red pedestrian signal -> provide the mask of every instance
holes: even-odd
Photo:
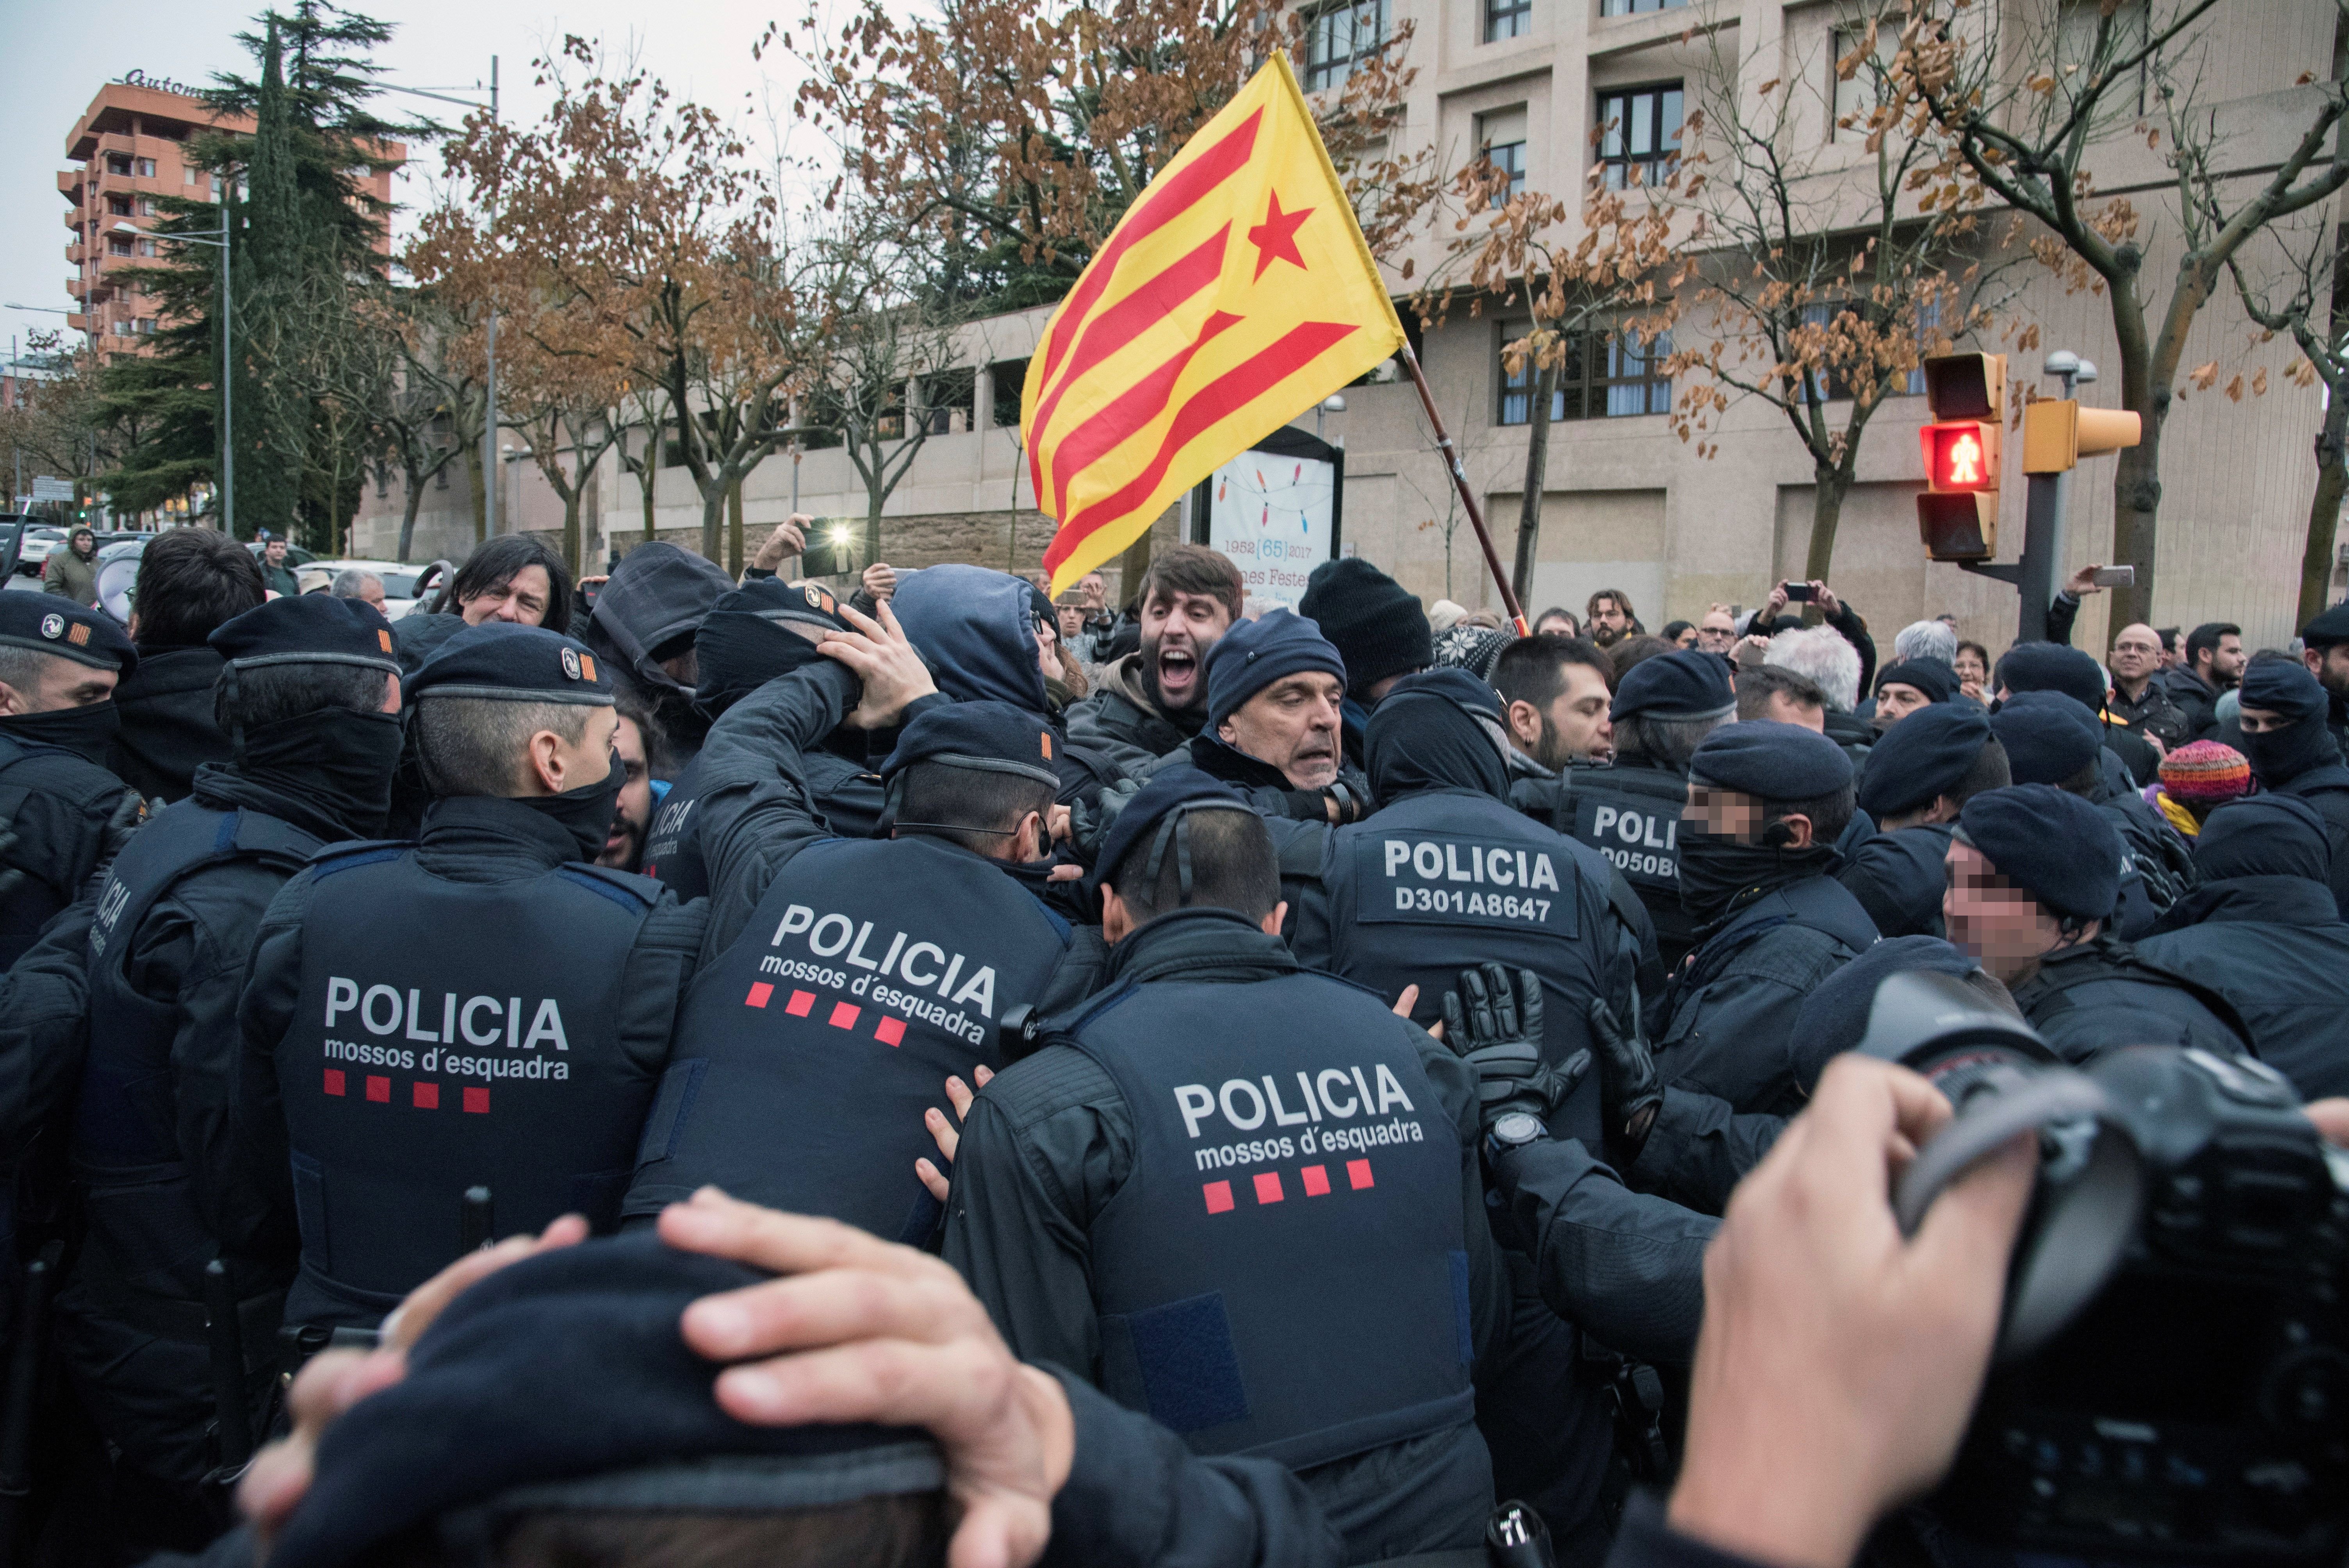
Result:
[[[1919,429],[1927,490],[1917,497],[1920,535],[1930,559],[1940,561],[1985,561],[1994,557],[2005,384],[2003,356],[1956,355],[1924,361],[1927,399],[1932,420]]]
[[[1925,426],[1920,432],[1929,488],[1936,491],[1977,491],[1996,488],[1999,427],[1971,420]]]

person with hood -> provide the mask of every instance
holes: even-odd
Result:
[[[139,656],[125,634],[105,614],[43,594],[0,592],[0,970],[13,964],[36,942],[45,923],[76,901],[141,814],[140,799],[104,766],[119,721],[110,697],[119,680],[136,669]]]
[[[2349,1093],[2349,924],[2342,921],[2328,887],[2331,855],[2323,820],[2307,799],[2270,792],[2239,799],[2213,810],[2195,845],[2200,884],[2170,909],[2136,950],[2149,962],[2196,981],[2226,996],[2249,1028],[2259,1057],[2289,1078],[2305,1101]]]
[[[2242,749],[2261,789],[2303,799],[2323,820],[2331,855],[2329,882],[2340,911],[2349,918],[2349,769],[2328,727],[2330,707],[2324,687],[2306,669],[2286,661],[2266,660],[2248,666],[2240,685]]]
[[[1795,1032],[1803,1001],[1822,981],[1878,940],[1866,910],[1834,876],[1843,861],[1835,847],[1855,810],[1851,767],[1840,747],[1804,727],[1759,721],[1727,725],[1709,735],[1691,758],[1679,841],[1680,892],[1699,940],[1691,959],[1671,975],[1654,1037],[1657,1066],[1669,1083],[1717,1095],[1738,1111],[1789,1114],[1799,1109],[1815,1071]]]
[[[412,674],[446,642],[467,628],[492,622],[536,626],[568,634],[573,618],[574,582],[567,562],[533,534],[502,534],[477,545],[428,607],[420,604],[394,624],[395,645],[405,672]]]
[[[1281,608],[1243,624],[1218,640],[1209,660],[1207,726],[1184,748],[1161,760],[1160,767],[1191,765],[1232,786],[1266,816],[1332,822],[1355,821],[1370,809],[1369,784],[1345,758],[1340,734],[1348,674],[1339,652],[1309,619]]]
[[[1971,704],[1936,702],[1913,714],[1886,733],[1870,752],[1857,786],[1855,822],[1867,830],[1841,844],[1847,861],[1837,878],[1855,895],[1883,937],[1940,936],[1950,827],[1970,798],[2013,782],[2008,754],[1993,735],[1992,720]]]
[[[98,601],[97,582],[96,542],[94,531],[86,525],[77,524],[68,534],[67,550],[54,552],[45,561],[42,573],[44,593],[61,596],[80,606],[96,606]]]
[[[2024,1017],[2066,1061],[2080,1066],[2111,1047],[2167,1043],[2234,1056],[2251,1049],[2250,1032],[2220,993],[2147,959],[2108,929],[2120,891],[2123,846],[2110,821],[2085,799],[2046,784],[2030,783],[1976,796],[1961,811],[1950,850],[1945,922],[1949,939],[2006,985]]]
[[[216,687],[224,663],[208,640],[221,626],[264,603],[261,571],[251,552],[223,533],[207,528],[169,530],[149,542],[138,559],[128,631],[140,655],[138,666],[117,686],[114,699],[120,725],[109,756],[109,768],[144,798],[177,801],[191,793],[194,777],[204,765],[230,760],[229,738],[216,721]]]
[[[201,1543],[228,1522],[202,1480],[222,1461],[206,1321],[205,1264],[217,1255],[227,1269],[248,1357],[243,1389],[256,1430],[265,1418],[275,1365],[272,1348],[295,1251],[281,1213],[237,1173],[232,1120],[240,994],[257,931],[274,895],[322,847],[379,833],[400,740],[398,672],[386,621],[364,604],[318,595],[274,600],[228,622],[211,639],[223,666],[216,699],[231,758],[200,768],[191,798],[160,810],[116,858],[99,898],[76,906],[0,985],[0,1159],[22,1160],[37,1136],[63,1131],[82,1230],[72,1269],[56,1302],[64,1367],[112,1459],[111,1498],[89,1560]]]
[[[1093,692],[1068,710],[1068,735],[1072,741],[1102,752],[1129,774],[1145,774],[1158,758],[1178,749],[1198,734],[1206,718],[1206,665],[1215,643],[1243,617],[1244,588],[1237,567],[1224,554],[1201,545],[1179,544],[1154,555],[1138,589],[1141,644],[1137,651],[1102,664]],[[1092,658],[1103,659],[1109,628],[1096,624],[1088,634]]]
[[[696,633],[716,602],[735,590],[733,581],[715,563],[663,541],[638,545],[621,559],[601,588],[580,638],[651,706],[667,738],[675,767],[681,769],[691,761],[709,721],[696,709]]]
[[[1361,557],[1342,557],[1316,566],[1296,612],[1315,624],[1337,650],[1349,673],[1342,734],[1347,761],[1358,769],[1362,766],[1363,732],[1369,714],[1401,678],[1435,665],[1432,627],[1419,598]]]

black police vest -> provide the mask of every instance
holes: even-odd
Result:
[[[1678,830],[1687,795],[1685,779],[1679,774],[1641,766],[1568,768],[1555,780],[1522,781],[1519,793],[1547,807],[1552,828],[1606,856],[1621,872],[1649,911],[1654,923],[1661,961],[1669,972],[1696,945],[1695,923],[1682,906],[1680,896]]]
[[[675,892],[680,902],[709,896],[708,871],[693,830],[693,818],[700,798],[698,757],[684,769],[656,812],[647,832],[642,861],[642,874],[656,878]]]
[[[1473,1415],[1471,1326],[1459,1132],[1438,1099],[1406,1035],[1376,997],[1323,975],[1299,974],[1242,986],[1172,982],[1129,986],[1087,1009],[1062,1037],[1094,1058],[1114,1079],[1133,1117],[1133,1173],[1091,1225],[1091,1282],[1102,1333],[1101,1387],[1174,1429],[1199,1454],[1249,1453],[1302,1470],[1456,1425]]]
[[[1584,910],[1604,889],[1592,888],[1570,842],[1489,796],[1465,790],[1416,793],[1332,834],[1322,876],[1330,904],[1330,969],[1344,978],[1391,998],[1413,983],[1421,988],[1413,1019],[1424,1026],[1442,1018],[1442,996],[1456,985],[1461,970],[1486,961],[1532,970],[1544,979],[1545,1057],[1555,1066],[1588,1044],[1588,1004],[1606,994],[1609,963],[1621,964],[1626,985],[1637,955],[1615,951],[1608,932]],[[1600,1132],[1597,1074],[1591,1073],[1551,1124],[1555,1134],[1595,1142]]]
[[[68,1144],[69,1168],[83,1205],[87,1233],[76,1278],[98,1312],[181,1341],[202,1342],[202,1269],[218,1250],[193,1202],[189,1171],[178,1136],[171,1059],[181,1016],[171,1002],[151,1000],[130,986],[124,967],[134,934],[156,903],[192,875],[233,861],[256,861],[290,879],[321,846],[318,840],[276,818],[243,810],[217,811],[186,801],[165,810],[133,835],[116,861],[98,898],[88,940],[88,1039]]]
[[[944,1078],[1005,1064],[998,1029],[1008,1008],[1038,1001],[1071,945],[1072,928],[992,861],[933,838],[888,841],[825,841],[792,857],[736,941],[698,974],[682,1010],[672,1063],[646,1131],[629,1212],[710,1181],[750,1202],[842,1219],[887,1239],[922,1240],[934,1226],[938,1212],[913,1171],[916,1160],[936,1153],[922,1120],[925,1108],[942,1104]]]
[[[299,1004],[274,1060],[291,1151],[304,1262],[286,1315],[296,1321],[347,1321],[378,1315],[461,1252],[466,1189],[490,1188],[497,1235],[535,1232],[564,1212],[581,1212],[600,1230],[612,1227],[656,1078],[626,1058],[618,1032],[626,962],[660,892],[650,880],[574,862],[526,878],[491,883],[450,882],[422,869],[413,845],[373,843],[343,847],[316,861],[303,936]]]
[[[22,843],[11,854],[0,850],[0,879],[12,868],[17,872],[13,886],[0,887],[0,973],[35,944],[43,927],[71,903],[72,888],[61,888],[35,868],[69,864],[68,846]],[[51,787],[33,777],[45,770],[42,764],[97,766],[65,748],[21,740],[0,732],[0,831],[7,830],[25,799]]]

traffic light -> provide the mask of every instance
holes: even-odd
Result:
[[[1920,535],[1930,559],[1940,561],[1983,561],[1995,555],[2000,456],[2005,384],[2004,356],[1969,354],[1928,358],[1923,364],[1928,404],[1933,420],[1920,430],[1927,489],[1917,497]]]
[[[2135,412],[2082,407],[2075,399],[2032,401],[2023,410],[2023,469],[2026,474],[2055,474],[2073,469],[2080,458],[2102,455],[2137,445],[2141,438],[2141,418]]]

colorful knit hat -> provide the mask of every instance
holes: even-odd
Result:
[[[2218,741],[2198,740],[2169,753],[2158,766],[2162,790],[2178,800],[2199,806],[2212,806],[2244,796],[2251,789],[2251,778],[2249,763],[2240,752]]]

